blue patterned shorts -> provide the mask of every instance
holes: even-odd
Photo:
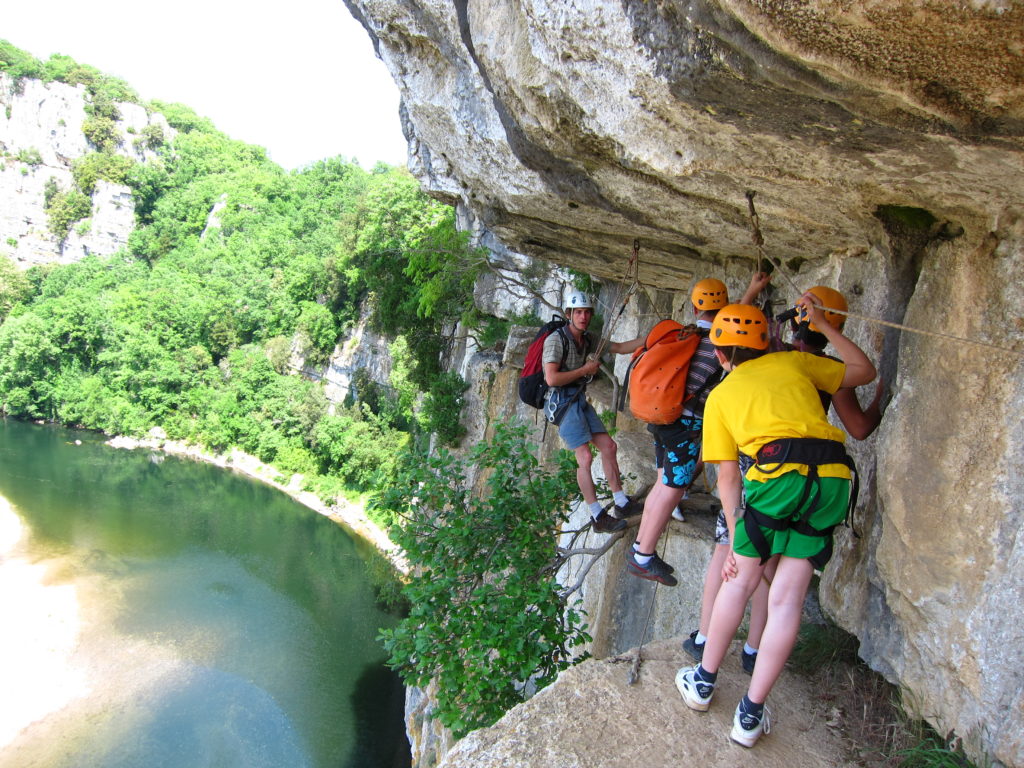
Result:
[[[649,425],[648,430],[655,437],[655,448],[656,466],[663,470],[662,482],[668,487],[677,489],[689,486],[693,481],[700,452],[702,419],[698,417],[684,417],[669,425]]]

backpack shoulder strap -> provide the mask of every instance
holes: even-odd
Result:
[[[565,363],[568,353],[568,345],[571,341],[567,336],[565,329],[567,325],[561,325],[554,333],[558,334],[562,344],[562,352],[559,364],[559,370],[561,370]]]

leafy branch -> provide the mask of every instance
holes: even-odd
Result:
[[[438,694],[437,718],[458,737],[496,721],[505,711],[526,698],[527,681],[539,689],[552,682],[560,671],[586,656],[575,649],[589,641],[582,612],[559,583],[552,562],[571,556],[556,547],[556,533],[567,519],[569,502],[575,495],[575,462],[566,451],[552,470],[540,466],[525,425],[496,424],[493,438],[474,447],[464,462],[444,450],[426,459],[420,456],[405,463],[396,482],[376,501],[406,523],[391,532],[414,566],[414,574],[402,592],[411,607],[409,616],[394,630],[381,632],[392,665],[410,685],[423,686],[436,679]],[[480,493],[472,492],[470,478],[476,478]]]

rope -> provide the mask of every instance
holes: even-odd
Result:
[[[640,245],[639,239],[634,239],[632,254],[627,263],[626,269],[617,287],[615,297],[610,308],[612,312],[611,319],[607,327],[602,329],[602,335],[597,346],[595,353],[597,360],[602,356],[617,323],[628,304],[629,298],[635,291],[638,280],[638,260]],[[622,298],[618,312],[613,311]],[[625,288],[625,296],[623,299],[622,294]],[[629,280],[629,288],[625,287]]]
[[[647,618],[644,625],[643,633],[627,678],[627,683],[631,685],[635,684],[639,678],[639,672],[642,659],[642,653],[644,642],[646,637],[656,600],[656,595],[659,584],[655,581],[655,586],[650,603]]]
[[[801,295],[803,293],[792,279],[786,272],[781,261],[769,256],[764,249],[764,239],[759,226],[759,218],[755,208],[753,200],[756,193],[752,189],[745,192],[748,203],[748,212],[751,224],[751,236],[758,253],[757,272],[766,271],[762,268],[765,261],[779,269],[795,290]]]
[[[655,581],[647,617],[645,621],[640,643],[637,648],[636,655],[631,666],[627,679],[627,683],[631,685],[635,684],[639,678],[639,671],[642,660],[642,652],[656,601],[656,596],[659,582]],[[670,534],[670,530],[666,526],[665,535],[665,540],[662,551],[667,551],[667,544]]]
[[[893,322],[882,320],[854,312],[844,311],[829,307],[824,307],[812,302],[813,306],[829,312],[900,330],[907,331],[921,335],[951,340],[961,343],[984,347],[995,350],[1009,353],[1024,358],[1024,352],[988,342],[980,341],[941,332],[924,330]]]
[[[940,332],[923,330],[898,323],[887,321],[861,314],[822,306],[811,302],[815,307],[840,315],[895,329],[932,337],[946,339],[958,342],[1005,352],[1024,358],[1024,352],[991,343]],[[752,240],[758,252],[758,271],[762,271],[761,266],[764,259],[774,265],[791,285],[796,293],[802,296],[804,291],[800,289],[789,274],[780,260],[769,257],[764,251],[764,239],[759,226],[759,219],[753,201],[755,194],[754,190],[747,190],[746,195],[752,232]]]

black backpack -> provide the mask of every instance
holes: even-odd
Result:
[[[544,342],[551,333],[558,331],[567,324],[566,318],[552,316],[552,320],[541,326],[527,351],[522,372],[519,381],[519,396],[521,401],[534,408],[543,409],[546,392],[549,388],[544,379],[543,362],[543,352]],[[560,365],[564,364],[568,350],[563,337],[563,350]]]

